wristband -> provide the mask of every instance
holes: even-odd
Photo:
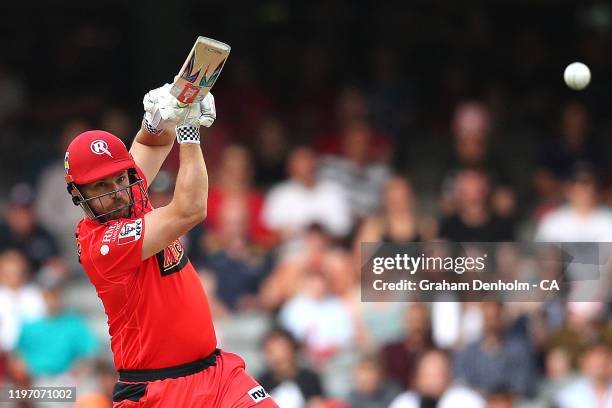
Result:
[[[176,127],[177,140],[179,144],[186,143],[196,144],[200,144],[200,134],[199,127],[197,127],[186,125],[182,125]]]

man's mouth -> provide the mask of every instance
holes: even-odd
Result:
[[[106,221],[123,218],[129,218],[130,212],[130,208],[128,204],[121,204],[104,216],[104,220]]]

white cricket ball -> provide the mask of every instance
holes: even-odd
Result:
[[[591,77],[590,69],[584,64],[579,62],[574,62],[567,66],[564,72],[564,80],[568,87],[574,90],[582,90],[589,84]]]

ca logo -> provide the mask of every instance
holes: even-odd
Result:
[[[93,153],[99,155],[105,154],[112,158],[113,157],[109,150],[108,151],[108,146],[106,142],[103,140],[96,140],[91,143],[90,148]]]

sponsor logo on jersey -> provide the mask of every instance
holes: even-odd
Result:
[[[185,254],[184,248],[178,239],[174,241],[162,251],[161,251],[156,255],[161,275],[166,276],[180,271],[187,264],[188,258]]]
[[[252,399],[255,403],[257,403],[265,399],[270,397],[269,395],[262,386],[257,386],[248,391],[248,394]]]
[[[106,230],[103,235],[102,242],[105,243],[109,243],[113,241],[116,237],[119,230],[119,228],[120,222],[115,222],[115,223],[109,226]]]
[[[135,221],[123,224],[119,233],[117,240],[118,245],[126,244],[138,241],[141,237],[142,233],[142,220],[140,219],[135,220]]]

